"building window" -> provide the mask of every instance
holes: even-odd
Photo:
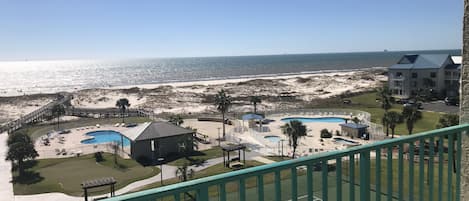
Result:
[[[416,73],[412,73],[412,78],[417,78],[418,76],[418,74]]]
[[[436,78],[436,72],[431,72],[430,75],[431,78]]]
[[[417,81],[413,81],[412,83],[412,87],[417,87]]]
[[[402,72],[396,72],[395,76],[396,74],[396,77],[401,77],[402,76]]]

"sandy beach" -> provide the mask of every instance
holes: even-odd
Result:
[[[252,78],[247,78],[201,81],[127,86],[80,90],[73,92],[72,106],[87,108],[106,108],[115,107],[116,101],[120,98],[128,98],[132,108],[146,108],[158,113],[179,113],[183,114],[216,112],[213,102],[214,96],[222,87],[233,99],[232,112],[244,112],[252,110],[249,100],[250,95],[260,96],[263,102],[257,107],[261,110],[270,110],[299,107],[314,100],[336,96],[345,93],[351,93],[369,90],[378,86],[387,79],[382,69],[369,69],[346,72],[337,72],[293,75]],[[11,97],[0,97],[0,123],[17,118],[38,108],[55,98],[55,95],[40,94]]]

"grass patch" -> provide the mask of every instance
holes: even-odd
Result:
[[[97,124],[105,125],[108,124],[113,124],[122,122],[122,118],[106,118],[102,119],[88,118],[81,118],[79,119],[60,123],[60,129],[70,129],[80,127],[89,126],[93,126]],[[22,131],[29,135],[34,141],[41,136],[46,134],[52,130],[56,130],[57,128],[56,124],[46,124],[42,125],[32,125],[24,127],[18,131]],[[140,123],[152,121],[148,118],[144,117],[129,117],[125,118],[125,122],[130,123]]]
[[[180,155],[171,157],[169,157],[167,161],[170,161],[166,164],[168,165],[177,166],[182,166],[183,164],[196,165],[204,163],[205,161],[210,159],[222,157],[223,156],[222,149],[219,147],[216,147],[202,151],[194,151],[190,156],[186,158],[186,157]]]
[[[289,160],[292,159],[286,156],[283,157],[279,156],[263,156],[263,157],[268,159],[274,161],[278,162],[286,160]]]
[[[118,165],[114,165],[114,155],[103,152],[104,161],[97,163],[94,158],[93,154],[83,156],[76,158],[50,159],[45,159],[37,160],[37,163],[32,165],[27,170],[27,176],[22,178],[17,177],[18,173],[15,171],[13,172],[14,180],[14,193],[17,195],[23,195],[53,192],[60,192],[71,195],[78,196],[82,196],[81,182],[87,180],[105,177],[114,177],[117,181],[116,189],[121,188],[133,182],[151,177],[158,174],[161,171],[155,167],[144,167],[135,161],[130,159],[123,159],[117,156]],[[97,188],[97,190],[90,193],[95,195],[109,192],[109,187]]]

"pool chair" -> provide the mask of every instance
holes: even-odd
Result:
[[[120,123],[117,123],[113,126],[115,127],[119,127],[120,125]]]
[[[100,128],[100,124],[96,124],[96,128]]]

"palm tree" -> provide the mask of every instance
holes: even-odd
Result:
[[[417,108],[417,106],[413,105],[415,106],[408,106],[403,108],[402,115],[406,123],[407,128],[409,135],[411,135],[413,130],[414,125],[417,121],[418,120],[422,118],[422,114],[421,113]]]
[[[298,145],[298,139],[307,135],[307,130],[306,126],[302,124],[302,122],[295,120],[294,120],[287,123],[281,127],[282,129],[283,134],[284,134],[288,135],[289,139],[289,146],[293,148],[293,151],[292,158],[295,158],[296,149]]]
[[[183,118],[179,115],[172,115],[174,116],[170,116],[169,121],[171,123],[175,125],[179,126],[184,123],[184,122]]]
[[[225,113],[229,111],[228,110],[232,103],[231,97],[227,95],[225,91],[222,88],[215,96],[215,104],[217,108],[217,110],[221,112],[222,116],[223,132],[223,138],[225,138]]]
[[[192,178],[194,177],[195,172],[191,167],[189,170],[189,167],[187,163],[185,163],[181,166],[178,166],[175,173],[175,176],[179,178],[179,180],[183,182],[187,181]]]
[[[257,104],[262,102],[263,101],[259,98],[261,97],[256,96],[252,96],[250,97],[250,101],[253,105],[254,109],[254,114],[257,114]]]
[[[57,130],[59,130],[59,126],[60,118],[61,115],[65,114],[65,109],[63,105],[61,104],[57,104],[53,106],[51,110],[53,116],[54,114],[57,118]]]
[[[386,112],[392,107],[391,98],[391,93],[387,86],[381,87],[383,88],[378,89],[378,93],[377,94],[381,100],[381,109],[382,107],[385,111]]]
[[[391,130],[392,136],[392,138],[394,138],[395,130],[396,125],[402,121],[402,115],[400,113],[393,111],[391,111],[386,114],[385,118],[388,125]]]
[[[381,101],[381,109],[382,107],[385,111],[384,115],[382,119],[383,126],[386,127],[386,136],[389,136],[389,127],[385,117],[387,115],[388,111],[392,106],[391,99],[391,93],[388,87],[386,86],[383,87],[379,89],[377,95],[380,97]]]
[[[124,123],[124,114],[127,108],[130,107],[130,104],[128,99],[126,98],[120,98],[116,103],[116,108],[117,106],[120,110],[122,119],[122,123]]]
[[[175,176],[182,182],[188,181],[190,179],[194,177],[195,173],[196,172],[192,169],[189,169],[187,163],[185,163],[181,166],[178,166],[175,172]],[[195,200],[194,196],[188,192],[186,192],[182,195],[184,196],[183,200],[186,200],[186,194],[190,199],[191,200]]]

